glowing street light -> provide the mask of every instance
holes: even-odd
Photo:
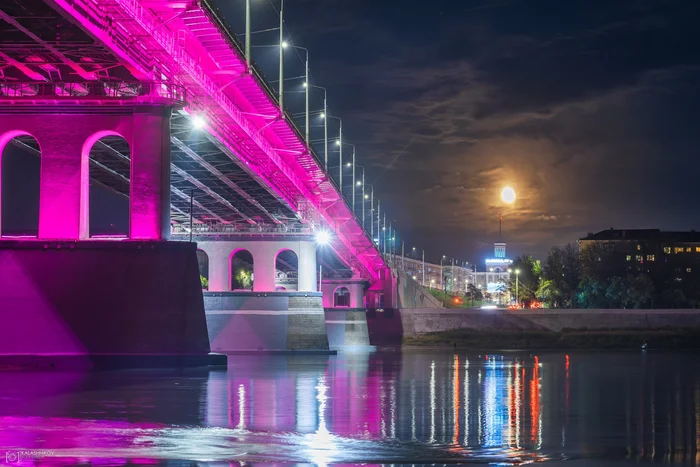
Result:
[[[330,243],[331,236],[329,232],[325,230],[320,230],[316,235],[316,243],[320,245],[326,245]]]
[[[504,202],[508,204],[512,204],[516,199],[516,194],[513,188],[507,186],[507,187],[503,188],[502,192],[501,193],[501,198]]]
[[[206,123],[205,119],[199,115],[195,115],[192,120],[193,126],[196,129],[202,129],[205,127]]]

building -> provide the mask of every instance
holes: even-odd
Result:
[[[506,243],[497,241],[494,245],[494,253],[493,257],[486,258],[485,263],[485,267],[483,271],[475,271],[473,274],[475,285],[484,292],[495,294],[500,284],[507,284],[509,279],[510,274],[509,269],[513,261],[506,256]]]
[[[700,233],[693,230],[684,232],[672,231],[662,231],[658,229],[610,229],[590,234],[578,241],[582,252],[587,248],[596,247],[601,248],[601,254],[605,252],[608,270],[613,274],[619,274],[628,271],[646,272],[651,274],[664,272],[673,273],[687,273],[700,272]]]

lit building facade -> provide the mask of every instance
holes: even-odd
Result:
[[[510,276],[509,269],[513,261],[506,256],[506,243],[497,241],[494,245],[494,256],[485,260],[485,267],[484,271],[477,271],[473,273],[476,286],[484,292],[495,294],[500,284],[507,284]]]

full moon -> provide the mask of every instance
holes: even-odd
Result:
[[[508,204],[509,204],[513,203],[516,199],[516,194],[513,188],[509,187],[505,187],[502,191],[501,193],[501,197],[504,202]]]

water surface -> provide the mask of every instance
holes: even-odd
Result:
[[[371,354],[342,354],[330,357],[232,356],[227,371],[188,370],[184,371],[143,370],[88,372],[0,372],[0,462],[9,461],[3,454],[32,451],[19,465],[63,465],[86,464],[113,465],[213,465],[309,463],[319,465],[342,463],[403,464],[483,463],[520,464],[541,461],[553,465],[700,464],[700,354],[638,352],[616,353],[510,353],[494,355],[432,351],[384,351]]]

